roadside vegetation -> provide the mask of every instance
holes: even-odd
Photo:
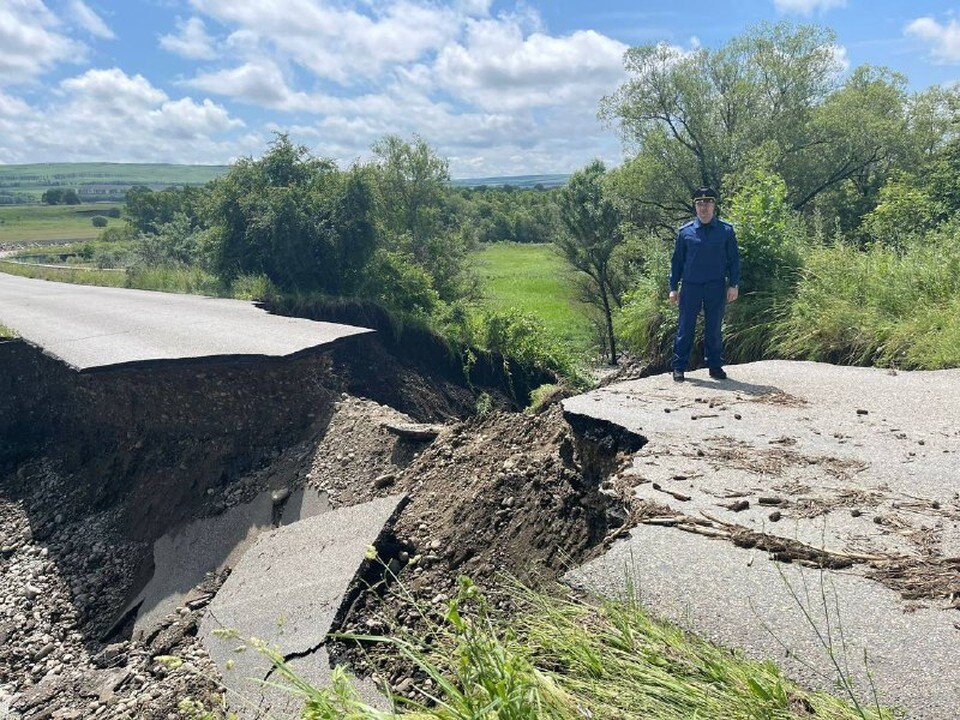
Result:
[[[365,703],[346,675],[338,672],[331,688],[315,688],[296,675],[271,648],[253,642],[254,649],[271,657],[278,668],[276,683],[304,699],[302,717],[311,720],[383,720],[400,717],[416,720],[478,720],[495,717],[504,720],[559,720],[643,718],[647,720],[688,720],[692,718],[720,718],[735,720],[800,720],[814,716],[826,720],[892,720],[895,714],[870,700],[805,690],[785,677],[773,663],[750,660],[738,652],[717,647],[667,622],[651,618],[635,596],[588,602],[559,589],[538,591],[516,585],[507,590],[515,610],[506,624],[493,610],[473,582],[461,577],[458,594],[437,613],[428,607],[416,607],[427,625],[432,645],[410,636],[340,636],[344,641],[364,644],[370,653],[393,652],[415,669],[414,698],[396,697],[401,713],[384,712]],[[183,707],[194,720],[212,720],[222,715],[187,701]]]

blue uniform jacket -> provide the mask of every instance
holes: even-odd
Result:
[[[727,280],[732,287],[740,284],[740,264],[738,247],[733,225],[715,217],[709,224],[702,224],[698,218],[687,223],[679,229],[672,258],[669,285],[671,291],[677,290],[681,281],[696,284]]]

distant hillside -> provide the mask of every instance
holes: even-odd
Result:
[[[230,166],[132,163],[42,163],[19,165],[0,165],[0,204],[37,203],[45,190],[59,187],[76,189],[84,202],[109,201],[122,201],[126,190],[135,185],[144,185],[158,190],[170,186],[202,185],[225,173]],[[569,175],[541,175],[500,176],[454,179],[451,184],[458,187],[476,187],[480,186],[499,187],[506,185],[520,188],[553,187],[566,183]]]
[[[122,163],[44,163],[21,165],[0,165],[0,204],[38,202],[45,189],[56,187],[76,189],[84,201],[121,201],[127,189],[135,185],[144,185],[157,189],[177,185],[201,185],[227,172],[228,166]]]
[[[566,184],[570,176],[565,174],[552,174],[546,175],[497,176],[476,178],[453,179],[452,184],[458,187],[473,187],[486,186],[493,187],[508,186],[524,188],[533,188],[539,185],[543,187],[554,187]]]

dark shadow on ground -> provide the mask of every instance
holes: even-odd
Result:
[[[693,378],[688,376],[684,381],[693,386],[719,390],[733,391],[755,396],[759,396],[776,393],[783,393],[782,389],[772,385],[761,385],[739,381],[729,376],[727,380],[722,380]]]

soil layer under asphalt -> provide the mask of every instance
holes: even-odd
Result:
[[[381,551],[418,598],[439,603],[462,572],[484,582],[505,571],[522,577],[554,577],[616,533],[626,518],[621,499],[600,490],[599,478],[625,438],[602,445],[573,431],[556,405],[537,415],[496,411],[483,418],[470,417],[480,390],[508,405],[507,393],[494,387],[474,388],[435,376],[381,348],[379,361],[395,375],[391,384],[344,351],[283,362],[187,366],[156,372],[76,375],[21,342],[0,343],[9,385],[1,418],[4,434],[0,471],[0,702],[23,718],[175,718],[185,698],[213,707],[222,699],[217,672],[196,634],[204,609],[230,570],[211,575],[186,595],[183,604],[141,637],[132,637],[132,617],[122,613],[150,576],[152,542],[187,521],[218,515],[267,491],[286,493],[304,486],[316,488],[333,508],[402,492],[410,498]],[[385,611],[376,595],[361,595],[343,626],[369,628],[368,619]]]

